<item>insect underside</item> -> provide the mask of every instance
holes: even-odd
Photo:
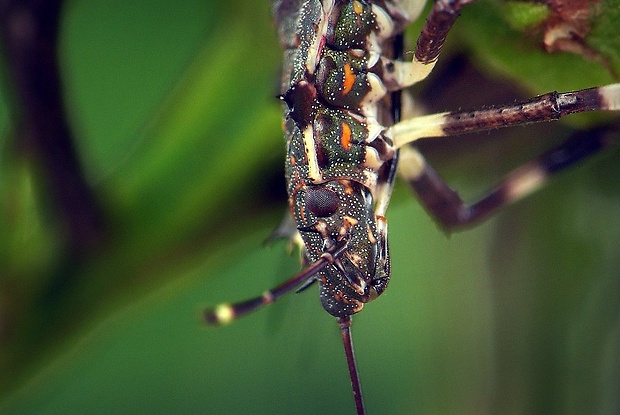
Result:
[[[501,206],[523,197],[542,185],[550,175],[606,147],[610,142],[602,135],[570,141],[511,173],[495,188],[477,202],[467,206],[438,176],[413,146],[418,138],[441,137],[557,118],[577,112],[620,109],[620,84],[564,93],[553,92],[518,104],[462,113],[441,113],[400,120],[400,90],[423,80],[434,67],[445,39],[462,8],[475,0],[441,0],[436,2],[417,41],[412,61],[400,59],[403,30],[421,13],[425,1],[390,0],[274,0],[274,14],[285,59],[280,93],[283,103],[286,145],[286,176],[290,213],[294,223],[288,236],[301,244],[306,266],[299,274],[262,295],[240,303],[223,305],[205,312],[209,324],[223,324],[267,304],[295,289],[302,290],[317,282],[322,307],[337,319],[340,326],[358,415],[365,413],[350,335],[351,316],[386,290],[390,277],[390,256],[388,247],[386,212],[398,167],[401,176],[412,188],[427,211],[446,229],[472,225],[486,218]]]

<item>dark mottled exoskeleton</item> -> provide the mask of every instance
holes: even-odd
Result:
[[[606,147],[609,143],[603,138],[595,136],[566,143],[509,174],[503,182],[474,204],[467,205],[437,175],[411,143],[422,137],[440,137],[519,124],[556,119],[577,112],[620,109],[620,84],[565,93],[552,92],[521,103],[471,112],[434,114],[399,120],[400,90],[424,79],[434,67],[445,39],[462,7],[475,0],[436,0],[419,37],[411,61],[399,59],[403,30],[421,13],[425,0],[274,0],[274,13],[284,57],[280,95],[283,102],[286,145],[286,177],[292,223],[284,233],[302,246],[306,267],[302,272],[261,296],[234,305],[226,304],[206,311],[207,323],[223,324],[273,301],[294,288],[300,290],[318,282],[321,302],[326,311],[337,318],[340,325],[358,414],[365,413],[349,329],[352,315],[384,291],[390,278],[390,258],[388,249],[386,212],[398,166],[400,174],[411,186],[429,213],[446,229],[470,225],[484,219],[499,207],[523,197],[542,185],[550,175]]]

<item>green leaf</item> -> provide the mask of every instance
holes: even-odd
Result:
[[[540,93],[556,90],[565,91],[603,85],[614,82],[613,74],[599,62],[574,53],[560,52],[547,53],[543,48],[541,28],[537,31],[523,25],[514,12],[514,2],[490,1],[481,1],[466,8],[456,30],[465,38],[465,42],[480,61],[480,67],[511,78],[530,90]],[[620,69],[617,64],[620,56],[620,42],[617,42],[620,31],[613,16],[617,15],[620,4],[617,0],[606,0],[599,4],[592,18],[592,29],[584,41],[605,59],[609,61],[617,74]],[[541,4],[522,3],[520,9],[527,8],[533,12],[541,8]]]

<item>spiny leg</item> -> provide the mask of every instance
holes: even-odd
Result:
[[[361,386],[357,369],[350,329],[351,321],[351,316],[346,316],[344,317],[338,318],[338,323],[340,327],[344,347],[346,356],[347,362],[357,413],[359,415],[364,415],[365,411],[361,389]]]
[[[313,279],[317,272],[321,270],[329,264],[334,262],[347,248],[346,243],[328,252],[324,253],[318,260],[312,263],[293,277],[279,285],[265,292],[261,295],[238,303],[230,304],[226,303],[204,310],[204,316],[205,322],[210,325],[223,325],[231,322],[236,319],[256,310],[261,307],[272,303],[284,295],[300,286],[303,286]]]
[[[412,188],[427,211],[447,230],[473,225],[486,219],[502,207],[525,197],[546,184],[551,176],[610,146],[613,142],[609,135],[618,132],[602,127],[597,129],[579,132],[557,147],[509,173],[499,184],[478,201],[469,205],[464,202],[455,191],[450,188],[426,162],[419,152],[413,148],[407,147],[401,149],[401,163],[399,172]]]

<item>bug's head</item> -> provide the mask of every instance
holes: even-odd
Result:
[[[349,180],[334,180],[321,184],[304,186],[295,194],[294,215],[310,261],[315,261],[322,255],[345,245],[346,249],[328,266],[317,274],[321,289],[320,294],[323,306],[330,314],[339,317],[353,314],[361,310],[364,303],[373,299],[385,289],[389,275],[389,259],[385,232],[378,231],[373,208],[373,199],[369,189],[359,183]]]

